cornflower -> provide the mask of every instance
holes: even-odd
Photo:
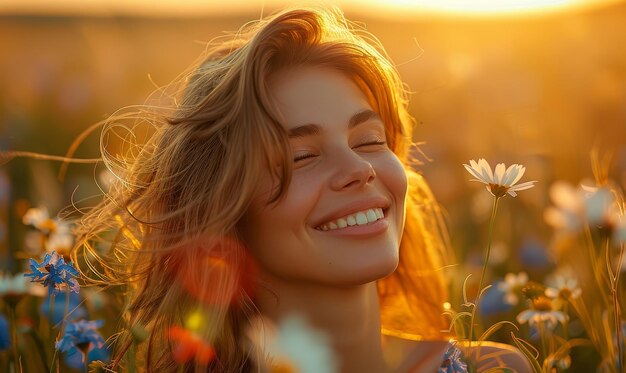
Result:
[[[74,267],[72,263],[65,263],[64,259],[55,252],[46,254],[42,263],[37,263],[34,259],[30,259],[30,265],[32,273],[23,274],[27,277],[32,277],[32,282],[37,282],[41,283],[48,288],[49,292],[56,295],[59,291],[67,288],[73,292],[78,293],[80,288],[75,276],[79,275],[78,271]]]
[[[85,360],[89,351],[94,348],[102,348],[104,345],[104,339],[96,330],[103,325],[104,320],[91,321],[81,320],[80,321],[70,322],[66,325],[63,337],[55,343],[55,348],[63,353],[69,351],[73,348],[76,348],[83,353]]]
[[[454,343],[450,343],[448,348],[444,354],[443,364],[439,368],[437,373],[467,373],[468,371],[467,364],[462,360],[463,356],[461,351]]]

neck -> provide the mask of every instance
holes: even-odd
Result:
[[[380,315],[376,283],[372,282],[361,285],[344,287],[312,285],[278,280],[270,277],[265,277],[266,288],[257,290],[256,304],[263,315],[278,324],[285,318],[294,314],[303,316],[312,327],[325,333],[329,338],[331,349],[334,353],[340,372],[387,372],[388,368],[384,360],[381,346]]]

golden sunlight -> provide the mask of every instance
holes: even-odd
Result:
[[[361,3],[380,10],[384,9],[395,8],[399,10],[411,12],[413,11],[454,15],[482,16],[487,15],[539,13],[594,7],[619,2],[619,0],[472,0],[369,0],[365,1],[352,1],[353,4]]]
[[[164,0],[157,2],[150,0],[92,0],[88,2],[80,0],[68,0],[61,2],[50,0],[10,0],[0,3],[0,14],[73,14],[84,15],[91,14],[100,15],[179,16],[218,15],[266,12],[292,4],[290,0],[232,0],[225,3],[200,0]],[[336,5],[347,11],[353,11],[385,17],[391,16],[400,18],[430,15],[455,16],[485,16],[534,14],[597,7],[617,3],[624,0],[320,0],[304,0],[297,3],[302,5],[313,4]]]

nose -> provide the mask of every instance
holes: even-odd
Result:
[[[348,189],[357,188],[370,183],[375,179],[376,173],[371,163],[353,153],[352,154],[343,156],[334,160],[337,167],[331,179],[331,188],[338,191]]]

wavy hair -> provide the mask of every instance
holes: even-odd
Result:
[[[190,362],[188,367],[214,372],[255,371],[254,358],[241,343],[247,323],[258,313],[244,275],[252,267],[244,247],[239,244],[238,224],[250,204],[259,180],[269,172],[277,186],[270,202],[279,201],[289,185],[292,165],[288,138],[267,87],[270,76],[283,68],[304,65],[321,65],[337,69],[357,84],[385,124],[388,145],[403,163],[409,178],[409,197],[406,204],[406,222],[400,249],[400,261],[396,272],[378,282],[383,332],[411,338],[444,338],[440,331],[447,326],[441,313],[447,287],[441,272],[446,246],[438,207],[423,177],[413,170],[411,158],[413,120],[408,111],[408,93],[380,42],[357,25],[348,22],[338,9],[301,8],[284,10],[243,27],[237,33],[211,43],[197,63],[153,97],[155,103],[126,108],[107,119],[101,137],[101,157],[116,179],[101,202],[85,213],[78,228],[73,260],[86,263],[82,272],[96,283],[120,286],[126,299],[124,330],[118,335],[113,365],[123,364],[123,357],[131,350],[147,371],[173,371],[176,365],[171,328],[187,323],[190,314],[199,309],[211,316],[198,333],[215,348],[215,357],[208,366]],[[134,351],[133,335],[139,329],[146,329],[150,336]],[[113,137],[121,138],[122,148],[112,149]]]

